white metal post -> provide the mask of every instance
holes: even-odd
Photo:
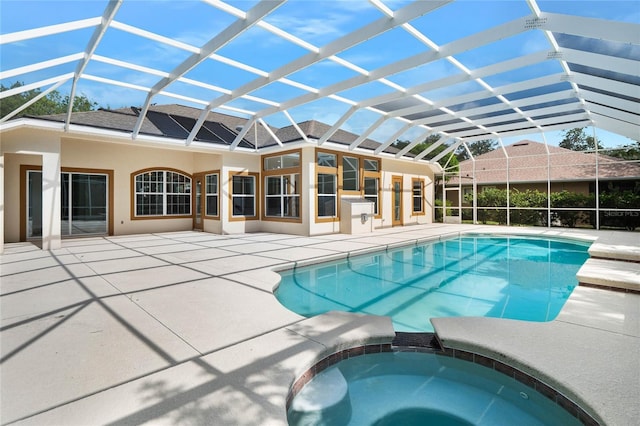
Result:
[[[599,155],[598,144],[596,134],[596,130],[595,126],[592,126],[593,132],[593,136],[595,147],[595,199],[596,207],[595,205],[596,223],[596,229],[599,230],[600,228],[600,220],[599,215],[600,217],[599,187]]]
[[[551,170],[550,153],[547,142],[544,132],[542,132],[542,136],[545,146],[547,157],[547,227],[550,228],[551,226]]]

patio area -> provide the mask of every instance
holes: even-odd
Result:
[[[517,368],[532,371],[567,396],[572,397],[601,424],[628,425],[640,418],[640,369],[640,236],[632,232],[433,224],[383,229],[360,235],[335,234],[311,237],[267,233],[220,235],[198,232],[181,232],[63,240],[62,249],[46,252],[30,243],[7,244],[1,258],[0,393],[1,424],[148,424],[286,425],[285,404],[288,390],[295,379],[312,365],[334,351],[362,343],[389,343],[395,334],[388,318],[339,313],[306,319],[282,307],[271,292],[279,280],[274,270],[323,258],[332,258],[468,232],[514,233],[579,238],[595,241],[590,252],[592,257],[578,274],[583,283],[636,290],[629,293],[582,285],[576,288],[558,318],[550,323],[524,323],[509,320],[452,318],[435,320],[436,332],[446,346],[489,355],[501,354]]]

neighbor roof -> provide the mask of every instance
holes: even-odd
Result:
[[[295,122],[307,123],[320,144],[329,139],[343,140],[342,129],[360,136],[348,142],[351,151],[377,141],[375,153],[382,152],[398,139],[411,140],[411,145],[395,154],[401,156],[430,134],[437,133],[454,149],[464,142],[588,126],[594,126],[635,139],[640,138],[640,25],[621,9],[625,2],[559,2],[520,0],[507,2],[421,1],[308,1],[265,0],[256,2],[137,2],[133,0],[106,0],[91,2],[45,2],[69,13],[67,22],[52,21],[30,2],[29,19],[13,19],[2,24],[16,29],[0,36],[3,47],[1,82],[6,87],[17,78],[26,85],[0,93],[1,98],[34,89],[58,90],[72,98],[81,93],[96,94],[99,103],[116,91],[119,99],[138,96],[138,116],[125,112],[120,120],[134,139],[158,133],[158,120],[178,106],[153,107],[172,99],[195,106],[201,110],[177,115],[190,118],[194,124],[187,133],[176,131],[171,137],[188,145],[209,131],[200,129],[208,122],[219,122],[232,131],[239,129],[229,150],[249,144],[257,148],[283,142],[273,130],[277,128],[286,140],[307,135]],[[3,3],[3,15],[20,15],[11,8],[25,8],[21,2]],[[313,124],[319,114],[333,119],[325,127]],[[225,111],[239,118],[211,118],[212,111]],[[599,5],[598,14],[607,13],[607,19],[587,15]],[[65,129],[80,116],[66,114]],[[21,111],[0,119],[0,132],[8,124],[1,122]],[[35,59],[40,52],[51,53],[43,59]]]
[[[507,180],[511,183],[522,183],[568,181],[594,181],[596,176],[596,160],[598,165],[598,178],[611,180],[616,179],[640,179],[640,164],[590,152],[574,151],[529,140],[525,140],[500,148],[478,156],[473,159],[464,161],[459,164],[460,176],[452,176],[448,183],[450,185],[457,185],[460,178],[463,185],[472,185],[474,173],[477,184],[505,184]]]

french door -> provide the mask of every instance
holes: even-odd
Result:
[[[392,176],[392,202],[393,206],[392,213],[392,226],[403,226],[403,188],[402,186],[403,180],[402,176]]]
[[[202,231],[204,227],[203,221],[203,217],[205,214],[205,204],[203,201],[205,187],[204,176],[203,174],[196,174],[193,178],[193,215],[193,229]]]

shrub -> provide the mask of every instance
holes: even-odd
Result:
[[[551,207],[556,209],[569,208],[591,208],[595,207],[595,197],[592,193],[588,195],[571,192],[565,190],[560,192],[551,193]],[[578,210],[562,211],[564,210],[556,210],[552,212],[552,220],[558,220],[562,226],[574,227],[580,223],[592,223],[593,221],[589,212]]]
[[[510,194],[510,206],[521,209],[511,210],[510,222],[515,224],[528,225],[546,225],[547,219],[546,206],[547,208],[547,197],[545,193],[535,190],[528,190],[524,191],[512,190]],[[528,209],[530,208],[542,208],[546,211]]]
[[[443,220],[443,208],[442,210],[443,203],[441,198],[436,198],[434,201],[434,205],[436,206],[435,211],[435,219],[433,219],[437,222],[442,222]],[[446,209],[446,214],[447,216],[451,216],[452,212],[453,211],[449,208]],[[446,205],[447,207],[451,206],[451,201],[447,200],[446,201]]]

